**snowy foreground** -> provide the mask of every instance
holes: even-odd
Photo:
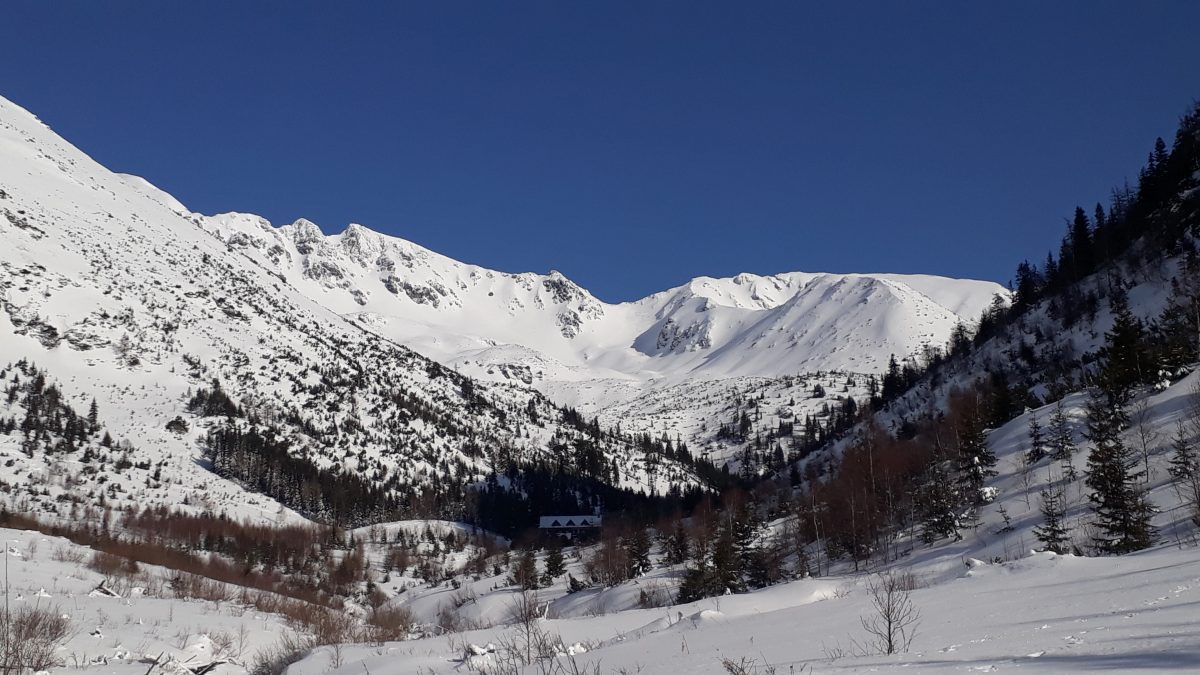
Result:
[[[591,589],[567,595],[562,581],[538,592],[546,617],[537,625],[575,657],[559,656],[567,672],[587,672],[632,673],[724,672],[726,659],[744,666],[741,672],[930,671],[983,672],[1018,669],[1024,672],[1129,671],[1200,672],[1200,547],[1168,475],[1169,440],[1177,422],[1195,409],[1200,373],[1194,373],[1163,391],[1144,391],[1139,398],[1146,436],[1153,439],[1146,492],[1157,508],[1158,547],[1127,557],[1083,557],[1036,553],[1033,529],[1041,523],[1037,496],[1048,481],[1058,481],[1062,469],[1047,459],[1033,465],[1024,464],[1030,418],[1045,422],[1054,406],[1027,412],[989,434],[989,444],[999,459],[998,475],[987,483],[996,500],[981,509],[979,527],[962,531],[963,540],[926,546],[901,536],[901,547],[910,550],[892,569],[915,576],[919,587],[910,596],[922,616],[909,652],[892,656],[863,655],[856,645],[867,641],[860,618],[873,615],[864,575],[853,575],[843,562],[837,574],[805,579],[750,593],[655,609],[636,609],[642,591],[652,594],[675,585],[680,568],[662,567],[637,580],[603,591]],[[448,636],[369,647],[320,648],[288,671],[291,675],[315,675],[329,671],[351,673],[473,672],[494,666],[486,645],[502,643],[521,628],[506,623],[518,594],[500,577],[465,583],[464,590],[413,588],[396,599],[426,620],[449,604],[465,622],[494,627]],[[1084,394],[1073,394],[1062,401],[1080,450],[1072,457],[1080,479],[1063,487],[1068,501],[1067,524],[1074,542],[1087,548],[1090,516],[1083,481],[1088,450],[1083,434]],[[567,567],[579,579],[584,573],[578,560]],[[526,672],[551,672],[534,664]]]
[[[594,644],[593,649],[575,658],[579,664],[598,662],[603,672],[681,673],[722,671],[721,659],[754,660],[759,672],[814,672],[905,669],[909,672],[1019,670],[1048,673],[1099,670],[1195,671],[1200,665],[1200,556],[1195,548],[1163,549],[1114,560],[1038,554],[1002,566],[972,562],[946,567],[936,585],[917,590],[911,596],[923,615],[910,653],[892,656],[853,657],[851,640],[864,638],[858,618],[871,610],[863,586],[845,578],[808,579],[749,594],[717,598],[665,609],[631,610],[604,616],[542,621],[544,629],[559,635],[565,645]],[[488,665],[488,655],[463,660],[463,643],[482,645],[498,639],[504,628],[374,647],[321,648],[288,671],[291,675],[330,673],[470,672]]]
[[[999,475],[988,482],[996,500],[982,510],[979,527],[930,547],[901,538],[901,548],[909,551],[892,568],[916,579],[911,599],[921,616],[909,651],[891,656],[865,655],[859,647],[867,638],[860,619],[872,617],[867,575],[854,575],[842,561],[833,574],[799,580],[753,592],[652,609],[639,609],[641,595],[661,596],[674,590],[682,567],[660,566],[638,579],[605,590],[595,587],[568,594],[566,575],[537,594],[540,617],[529,624],[561,653],[555,660],[534,662],[522,672],[680,673],[728,671],[727,660],[745,673],[864,671],[944,672],[1130,672],[1200,672],[1200,545],[1167,475],[1169,432],[1195,401],[1200,373],[1194,373],[1161,392],[1142,392],[1148,434],[1157,439],[1148,459],[1151,477],[1145,488],[1157,509],[1158,546],[1126,557],[1082,557],[1035,553],[1032,529],[1039,524],[1037,492],[1058,473],[1048,460],[1027,468],[1018,460],[1027,448],[1029,418],[1050,415],[1050,406],[1026,413],[989,434],[989,443],[999,458]],[[258,652],[271,649],[295,629],[283,617],[241,606],[231,593],[221,600],[178,599],[167,587],[172,571],[143,565],[135,576],[116,575],[102,588],[105,577],[89,567],[93,551],[30,531],[4,530],[13,607],[36,606],[71,616],[72,634],[58,654],[65,667],[103,673],[184,675],[210,672],[239,675],[250,669]],[[431,584],[404,574],[381,580],[380,589],[425,627],[451,617],[464,631],[399,642],[319,647],[288,668],[289,675],[508,672],[488,646],[510,644],[524,629],[512,620],[512,609],[521,594],[507,582],[507,569]],[[1064,487],[1069,505],[1066,521],[1076,544],[1087,545],[1089,513],[1081,480]],[[1064,407],[1082,447],[1082,394],[1066,397]],[[454,524],[414,521],[377,528],[394,541],[397,529],[454,528]],[[580,580],[589,550],[567,549],[567,572]],[[387,548],[364,529],[358,532],[375,567]],[[447,570],[462,569],[470,552],[441,556]],[[1083,446],[1073,459],[1082,476],[1088,450]]]
[[[158,662],[157,672],[188,675],[195,666],[231,659],[237,662],[248,662],[257,650],[273,644],[285,629],[285,618],[276,614],[259,612],[232,602],[176,599],[163,589],[174,572],[143,564],[136,577],[107,577],[86,567],[95,552],[62,539],[27,531],[0,529],[8,547],[6,565],[10,585],[9,602],[14,613],[27,605],[70,617],[70,636],[57,655],[67,669],[98,673],[146,674],[151,663]],[[214,673],[242,673],[246,670],[235,663],[219,666]]]
[[[817,672],[904,669],[909,672],[992,672],[1019,668],[1022,672],[1127,671],[1195,671],[1200,664],[1200,555],[1195,547],[1162,548],[1122,558],[1085,558],[1038,553],[1006,564],[987,564],[971,559],[926,566],[922,581],[930,585],[911,594],[922,616],[910,654],[854,657],[852,640],[864,638],[858,618],[871,611],[862,582],[846,576],[807,579],[743,595],[726,596],[668,608],[623,611],[605,615],[540,620],[541,627],[575,649],[577,665],[599,662],[602,672],[721,672],[721,659],[754,661],[751,672]],[[117,588],[120,598],[98,589],[104,577],[69,557],[91,551],[38,533],[2,530],[8,542],[12,605],[33,604],[70,615],[74,633],[61,652],[67,667],[101,673],[142,673],[158,658],[164,672],[187,673],[187,668],[228,659],[213,672],[240,673],[256,651],[273,644],[288,629],[282,617],[245,608],[235,603],[150,597],[141,587]],[[501,627],[406,642],[320,648],[287,671],[292,675],[359,673],[474,672],[489,665],[490,654],[463,659],[470,645],[484,646],[517,629]],[[485,599],[495,607],[516,592],[500,591]]]

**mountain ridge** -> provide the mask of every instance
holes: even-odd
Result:
[[[373,330],[423,352],[446,365],[469,369],[476,377],[523,368],[542,373],[525,381],[594,379],[609,377],[670,382],[742,376],[769,376],[823,370],[881,371],[891,355],[906,358],[927,344],[941,346],[955,324],[972,322],[998,295],[1007,300],[1009,291],[994,282],[950,279],[933,275],[792,272],[769,275],[742,273],[728,278],[701,277],[633,301],[606,303],[561,273],[508,273],[458,261],[404,239],[352,224],[340,233],[328,235],[306,218],[278,227],[258,216],[234,212],[209,216],[190,214],[195,222],[340,314],[359,317]],[[790,345],[783,359],[756,360],[751,353],[781,340]],[[868,304],[872,310],[845,316],[840,307]],[[508,346],[531,350],[515,362]],[[871,327],[870,339],[855,339],[865,325]]]
[[[87,410],[92,399],[116,445],[99,459],[56,452],[52,432],[35,439],[0,438],[0,452],[13,459],[0,472],[11,499],[30,499],[30,508],[58,514],[61,505],[103,495],[117,509],[162,504],[256,518],[289,518],[289,507],[311,518],[353,523],[407,513],[438,514],[461,519],[500,516],[512,527],[520,526],[529,491],[522,473],[539,476],[540,507],[579,508],[578,501],[702,486],[689,457],[661,456],[584,424],[534,390],[504,382],[480,383],[362,327],[291,286],[282,275],[239,255],[179,211],[180,204],[143,180],[113,174],[19,107],[0,101],[0,291],[0,366],[24,361],[54,383],[74,410]],[[364,493],[358,503],[332,503],[301,487],[315,476],[352,478]],[[246,486],[270,475],[272,483],[252,492]],[[247,470],[264,462],[271,467],[255,475]],[[296,229],[312,240],[314,226]],[[202,405],[213,397],[228,404]]]

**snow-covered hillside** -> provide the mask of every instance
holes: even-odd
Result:
[[[239,399],[278,418],[306,418],[310,427],[354,437],[366,410],[378,410],[386,390],[415,393],[410,408],[463,398],[459,374],[492,382],[480,390],[494,409],[470,433],[492,434],[530,459],[556,433],[553,428],[499,430],[514,412],[551,404],[528,391],[530,387],[605,424],[703,447],[718,461],[744,448],[717,440],[712,417],[726,414],[732,401],[713,398],[719,392],[745,392],[750,381],[775,390],[790,389],[793,378],[825,372],[878,373],[892,354],[903,357],[927,345],[942,345],[956,323],[972,321],[1004,289],[993,283],[913,275],[789,274],[699,279],[634,302],[608,305],[560,274],[508,274],[466,264],[355,224],[330,237],[306,219],[278,228],[253,215],[197,215],[143,178],[109,172],[50,131],[27,112],[4,100],[0,211],[6,247],[0,259],[6,356],[28,359],[60,379],[79,407],[94,395],[106,412],[119,409],[126,420],[110,420],[111,429],[138,447],[188,447],[187,459],[204,429],[182,437],[165,431],[165,424],[181,413],[188,390],[217,376]],[[381,472],[398,484],[437,484],[429,479],[444,452],[423,452],[414,464],[382,455],[351,458],[347,439],[311,453],[322,466]],[[365,439],[366,446],[440,444],[454,457],[462,443],[422,427],[401,442]],[[650,479],[626,462],[622,486],[662,492],[681,476]],[[349,398],[325,390],[358,382],[353,372],[378,380],[380,389]],[[451,368],[444,377],[402,344]],[[463,457],[462,478],[482,469],[477,461]],[[819,411],[801,405],[779,414],[801,417]],[[862,385],[845,395],[862,398]]]
[[[926,545],[905,531],[895,532],[902,554],[895,562],[865,571],[871,574],[887,569],[913,576],[912,600],[920,615],[910,649],[894,656],[857,652],[866,637],[859,618],[872,616],[867,575],[854,573],[849,562],[836,563],[824,576],[805,578],[750,592],[673,605],[646,602],[646,597],[672,597],[683,569],[657,561],[655,570],[619,585],[570,591],[565,578],[536,592],[541,614],[534,627],[545,634],[557,655],[529,668],[537,672],[685,672],[994,672],[1015,668],[1023,672],[1056,673],[1104,669],[1122,672],[1181,672],[1194,668],[1200,642],[1192,629],[1200,569],[1193,511],[1172,479],[1170,438],[1182,420],[1193,437],[1200,414],[1200,373],[1195,373],[1163,391],[1142,390],[1133,406],[1145,413],[1126,435],[1132,445],[1143,432],[1154,439],[1145,458],[1149,471],[1144,487],[1155,506],[1156,547],[1130,556],[1093,558],[1032,551],[1039,546],[1033,529],[1042,524],[1038,495],[1043,489],[1062,490],[1068,502],[1066,522],[1070,537],[1082,550],[1090,549],[1093,531],[1083,476],[1090,446],[1083,435],[1085,394],[1071,394],[1062,403],[1078,448],[1071,458],[1078,477],[1065,480],[1060,464],[1047,457],[1031,464],[1022,459],[1030,449],[1029,424],[1034,417],[1045,423],[1055,406],[1031,410],[990,433],[987,441],[999,459],[998,474],[986,483],[993,500],[980,508],[979,523],[960,532],[962,539]],[[504,672],[504,648],[527,627],[514,621],[512,608],[523,596],[500,574],[461,578],[462,586],[417,585],[392,600],[428,622],[451,613],[462,627],[476,627],[450,639],[436,638],[339,651],[321,647],[288,672],[294,675],[368,671],[373,673],[486,671]],[[567,572],[578,579],[588,576],[584,564],[569,550]],[[745,670],[729,671],[724,660],[744,665]],[[775,532],[782,535],[786,519],[774,522]],[[580,559],[595,555],[593,550],[581,549]]]
[[[243,422],[281,437],[289,452],[312,467],[369,481],[406,500],[425,493],[423,510],[459,518],[467,507],[465,490],[508,466],[553,458],[564,469],[561,451],[590,432],[564,420],[562,411],[532,389],[504,382],[478,383],[353,323],[291,285],[288,279],[240,255],[199,225],[177,203],[144,181],[110,172],[51,131],[26,110],[0,98],[0,366],[23,359],[44,371],[80,416],[95,398],[103,425],[117,441],[128,441],[125,457],[133,466],[166,463],[153,479],[173,486],[144,492],[141,497],[274,520],[280,506],[202,469],[200,441],[217,420],[189,405],[191,395],[216,381],[242,409]],[[603,440],[603,482],[635,490],[665,492],[670,486],[696,484],[689,470],[668,460],[657,464],[651,477],[641,455],[618,440]],[[79,458],[31,452],[21,464],[9,462],[3,478],[51,509],[62,501],[38,488],[39,476],[79,472]],[[18,440],[0,435],[0,453],[20,452]],[[10,370],[7,385],[17,392],[23,377]],[[5,407],[30,405],[16,397]],[[126,491],[121,499],[140,501]],[[185,424],[167,427],[180,416]]]
[[[700,277],[678,287],[623,304],[606,304],[558,272],[511,274],[462,263],[406,241],[353,224],[339,234],[328,236],[306,219],[279,228],[254,215],[230,213],[208,217],[194,214],[190,217],[229,245],[278,274],[310,298],[376,332],[473,376],[532,384],[561,402],[595,414],[614,404],[631,402],[648,390],[696,381],[746,376],[769,377],[826,370],[879,373],[893,354],[902,359],[926,345],[942,346],[956,323],[974,321],[997,294],[1007,298],[1007,290],[995,283],[916,275],[787,273],[771,276],[745,274],[723,279]]]
[[[633,302],[606,304],[558,272],[510,274],[461,263],[412,243],[352,224],[340,234],[327,236],[307,219],[277,228],[258,216],[230,213],[209,217],[191,216],[237,250],[277,272],[310,297],[343,315],[357,317],[381,334],[399,340],[444,363],[465,366],[499,377],[519,373],[530,382],[619,376],[641,381],[660,379],[672,384],[688,379],[778,375],[820,370],[881,371],[890,355],[907,356],[924,344],[942,345],[956,321],[974,321],[996,294],[1008,295],[999,284],[920,275],[787,273],[771,276],[745,274],[723,279],[703,277]]]
[[[472,377],[529,386],[610,426],[625,420],[625,428],[642,432],[667,431],[672,438],[708,448],[723,445],[713,436],[712,414],[729,405],[695,407],[687,402],[711,399],[714,391],[744,389],[746,381],[829,372],[880,373],[892,355],[902,359],[930,346],[942,347],[957,323],[973,323],[997,295],[1008,299],[1009,291],[995,283],[923,275],[786,273],[770,276],[747,274],[722,279],[699,277],[679,287],[621,304],[605,303],[558,272],[511,274],[462,263],[409,242],[353,223],[340,234],[328,235],[308,219],[277,227],[256,215],[229,213],[212,216],[190,214],[191,219],[316,302],[375,333],[398,342]],[[138,179],[129,178],[151,196],[178,209],[182,205]],[[717,449],[710,456],[720,460],[736,448]],[[780,381],[767,387],[786,388]]]

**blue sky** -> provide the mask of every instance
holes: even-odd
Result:
[[[1170,138],[1178,117],[1200,93],[1200,2],[907,2],[869,3],[546,2],[17,2],[5,3],[0,31],[0,93],[33,111],[60,133],[112,169],[143,175],[199,212],[249,211],[281,224],[305,216],[334,233],[351,221],[406,238],[462,260],[508,271],[561,271],[609,301],[630,299],[681,283],[692,276],[797,270],[922,272],[1006,281],[1021,258],[1041,259],[1057,242],[1076,202],[1089,207],[1138,169],[1157,135]]]

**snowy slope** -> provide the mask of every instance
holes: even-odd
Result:
[[[1008,295],[999,284],[919,275],[790,273],[768,276],[745,274],[723,279],[703,277],[633,302],[606,304],[561,274],[509,274],[458,262],[412,243],[353,224],[340,234],[327,236],[307,219],[277,228],[258,216],[233,213],[192,218],[237,250],[279,274],[311,298],[341,314],[355,317],[371,329],[465,372],[502,379],[516,378],[568,397],[564,383],[611,378],[668,385],[693,380],[745,376],[775,376],[822,370],[880,372],[891,354],[906,357],[925,344],[942,345],[957,321],[973,322],[996,294]],[[623,399],[619,387],[610,403]]]
[[[641,592],[676,588],[681,568],[664,566],[616,587],[568,593],[562,581],[537,592],[547,611],[536,626],[555,638],[564,653],[556,659],[566,672],[622,673],[728,672],[721,661],[747,659],[746,672],[1088,672],[1192,672],[1200,660],[1200,638],[1194,629],[1200,579],[1196,529],[1169,477],[1170,439],[1178,421],[1200,421],[1200,373],[1194,373],[1163,391],[1141,391],[1134,407],[1144,409],[1146,429],[1155,440],[1147,458],[1151,471],[1145,488],[1156,507],[1157,544],[1153,548],[1128,556],[1095,558],[1035,552],[1039,491],[1048,485],[1065,490],[1070,506],[1066,521],[1073,539],[1085,549],[1089,546],[1090,516],[1083,477],[1089,446],[1082,435],[1084,394],[1075,392],[1062,401],[1079,447],[1073,458],[1080,478],[1063,484],[1060,468],[1049,457],[1029,467],[1019,459],[1029,449],[1028,424],[1034,416],[1044,422],[1053,406],[1031,410],[990,433],[987,441],[999,459],[998,475],[987,482],[996,499],[982,508],[979,527],[963,530],[961,541],[945,540],[929,546],[897,533],[903,555],[891,568],[912,574],[918,586],[911,597],[921,616],[910,651],[892,656],[855,654],[854,643],[866,639],[859,617],[872,615],[865,577],[843,562],[823,577],[807,578],[746,593],[651,609],[638,608]],[[410,588],[396,600],[421,617],[430,618],[451,607],[471,629],[451,640],[440,638],[345,649],[334,666],[329,649],[320,649],[288,671],[293,675],[336,673],[473,672],[498,663],[492,654],[468,655],[468,645],[501,645],[522,629],[511,622],[508,611],[519,594],[504,577],[464,577],[462,590],[436,586]],[[587,575],[569,552],[568,571],[579,579]],[[542,662],[526,672],[561,672]],[[1137,429],[1128,430],[1127,441],[1136,443]]]
[[[1200,649],[1195,623],[1200,580],[1195,527],[1187,522],[1165,470],[1171,455],[1164,442],[1151,453],[1148,489],[1158,509],[1159,544],[1152,549],[1121,557],[1093,558],[1033,552],[1032,528],[1038,523],[1036,491],[1058,477],[1048,459],[1034,466],[1029,481],[1018,457],[1028,449],[1028,419],[1049,415],[1049,407],[1028,412],[990,433],[988,442],[999,458],[995,501],[984,509],[982,523],[960,541],[913,545],[900,535],[906,555],[893,565],[918,580],[911,599],[921,615],[910,650],[892,656],[855,654],[853,643],[865,640],[859,617],[872,615],[865,576],[852,574],[845,563],[825,576],[802,579],[748,593],[650,609],[637,607],[640,592],[674,588],[680,568],[664,566],[616,587],[568,593],[563,578],[537,593],[546,615],[534,624],[576,655],[556,657],[565,672],[722,673],[725,658],[758,673],[897,672],[1193,672]],[[121,674],[165,673],[188,675],[175,664],[228,660],[216,673],[234,675],[244,672],[256,650],[270,646],[288,628],[283,619],[230,600],[219,602],[179,599],[169,592],[170,571],[145,566],[139,578],[118,587],[120,598],[93,592],[104,577],[82,566],[92,553],[62,540],[27,532],[0,530],[8,545],[13,605],[49,607],[71,617],[75,630],[59,654],[65,668],[86,667]],[[498,660],[485,650],[521,633],[509,618],[512,604],[520,595],[504,578],[489,571],[431,583],[398,574],[382,585],[421,622],[432,622],[449,613],[465,631],[404,641],[319,647],[286,671],[291,675],[493,672]],[[1194,416],[1199,372],[1162,391],[1140,392],[1151,430],[1165,440],[1181,417]],[[1074,502],[1069,519],[1075,537],[1085,540],[1087,511],[1078,482],[1064,486]],[[1081,446],[1074,460],[1082,470],[1088,449],[1081,436],[1083,395],[1076,393],[1063,401]],[[452,523],[402,522],[371,528],[394,539],[398,531],[466,531]],[[567,552],[567,570],[578,579],[587,576],[573,549]],[[564,672],[541,662],[523,672]],[[1010,516],[1012,530],[1002,531],[1001,506]],[[147,668],[161,652],[168,665]],[[445,559],[452,570],[461,556],[453,553]],[[375,541],[367,529],[355,534]]]
[[[879,373],[893,354],[902,359],[928,346],[942,347],[957,322],[972,324],[997,295],[1008,298],[1008,291],[995,283],[923,275],[790,273],[768,276],[741,274],[731,278],[698,277],[679,287],[621,304],[605,303],[558,272],[511,274],[462,263],[409,242],[352,224],[340,234],[325,236],[317,225],[304,219],[278,227],[253,214],[227,213],[214,216],[191,214],[191,219],[316,302],[371,331],[398,342],[472,377],[529,386],[608,425],[629,421],[623,428],[641,431],[666,430],[693,446],[714,446],[711,405],[698,408],[685,402],[711,398],[714,391],[743,389],[746,380],[831,372]],[[734,450],[717,448],[710,456],[721,460]],[[160,201],[174,201],[154,191]]]
[[[215,379],[255,417],[289,430],[294,448],[314,464],[366,475],[395,489],[446,489],[448,476],[468,485],[493,473],[492,458],[472,448],[509,449],[517,460],[546,457],[551,438],[568,439],[580,433],[561,424],[561,414],[547,399],[528,389],[500,382],[477,385],[406,348],[364,330],[292,286],[286,278],[238,254],[191,219],[181,205],[145,181],[110,172],[51,131],[26,110],[0,98],[0,362],[27,359],[46,371],[80,413],[96,398],[104,424],[116,440],[129,440],[132,463],[167,461],[165,488],[146,498],[269,519],[282,518],[279,506],[199,468],[199,440],[208,421],[196,419],[185,435],[166,430],[166,423],[186,412],[189,393]],[[618,444],[607,449],[622,466],[619,481],[628,488],[665,490],[671,483],[689,483],[688,472],[667,467],[650,482],[636,460]],[[35,466],[20,468],[9,462],[3,476],[55,509],[52,496],[36,494]],[[18,451],[19,439],[0,435],[0,455]],[[340,238],[348,247],[352,233]],[[33,462],[52,461],[38,454]]]

